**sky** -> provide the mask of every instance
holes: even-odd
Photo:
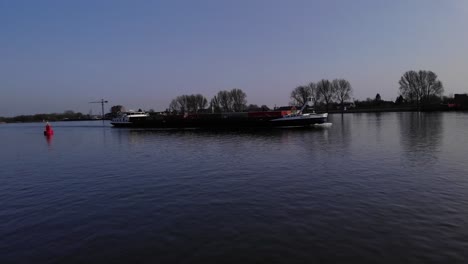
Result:
[[[292,0],[208,0],[126,1],[112,0],[48,1],[0,0],[0,116],[11,116],[41,113],[61,113],[67,110],[78,112],[100,114],[101,105],[88,103],[102,99],[108,100],[107,109],[114,105],[123,105],[128,109],[165,110],[173,98],[185,94],[203,94],[209,101],[218,91],[239,88],[247,94],[248,104],[266,105],[270,107],[288,105],[291,92],[295,87],[324,79],[345,78],[352,84],[354,99],[363,100],[379,93],[384,100],[394,100],[398,95],[398,81],[404,72],[410,70],[433,70],[444,84],[445,94],[468,93],[468,1],[460,0],[351,0],[308,1]]]

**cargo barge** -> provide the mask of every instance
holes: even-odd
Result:
[[[127,112],[112,120],[111,124],[115,127],[148,128],[174,128],[178,129],[193,128],[257,128],[280,127],[307,127],[316,124],[321,124],[327,122],[328,114],[304,113],[300,111],[293,113],[290,111],[265,111],[263,112],[245,112],[235,113],[203,114],[187,114],[181,115],[169,114],[165,115],[161,114],[157,114],[151,115],[144,112]]]

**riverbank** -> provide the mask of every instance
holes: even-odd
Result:
[[[462,111],[466,111],[466,109],[451,108],[446,105],[432,105],[434,106],[423,107],[419,109],[415,106],[392,107],[364,108],[354,108],[343,111],[337,109],[329,110],[328,112],[329,114],[346,113],[364,113],[387,112],[418,112],[416,111],[425,112],[445,112]]]
[[[29,120],[21,121],[15,120],[9,121],[11,120],[4,121],[0,121],[0,124],[7,124],[24,123],[36,123],[55,122],[67,122],[74,121],[72,122],[79,121],[102,121],[102,119],[66,119],[64,120]]]
[[[414,112],[418,111],[425,112],[442,112],[463,111],[467,111],[467,109],[461,108],[454,108],[447,105],[432,105],[430,106],[423,107],[419,109],[415,106],[382,107],[362,108],[353,108],[347,109],[343,112],[339,109],[331,109],[327,111],[321,109],[316,111],[319,113],[339,114],[344,113],[366,113],[389,112]],[[70,121],[100,121],[103,119],[89,118],[66,118],[62,119],[54,118],[43,118],[39,119],[31,118],[32,116],[17,116],[19,117],[4,118],[0,117],[0,124],[11,123],[35,123],[47,121],[51,122]]]
[[[358,108],[348,109],[344,111],[338,110],[330,110],[327,112],[331,114],[340,113],[363,113],[382,112],[410,112],[417,111],[416,107],[409,106],[407,107],[402,107],[382,108]]]

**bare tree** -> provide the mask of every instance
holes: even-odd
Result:
[[[181,96],[179,96],[172,100],[169,106],[170,110],[174,112],[183,112],[188,111],[187,98],[186,94]]]
[[[178,97],[174,99],[173,99],[169,105],[169,108],[171,112],[176,112],[181,111],[182,107],[179,103],[179,97]]]
[[[232,103],[232,110],[235,112],[241,112],[245,110],[247,101],[246,98],[246,94],[240,89],[233,89],[229,92],[231,97]]]
[[[419,76],[417,72],[412,70],[404,73],[399,82],[400,86],[400,93],[406,101],[419,104],[419,101],[421,97],[421,90],[419,84]]]
[[[260,107],[262,111],[270,111],[270,108],[268,107],[269,106],[263,105]]]
[[[379,93],[377,93],[374,100],[375,102],[379,102],[382,101],[381,96]]]
[[[343,113],[344,109],[344,102],[349,99],[352,93],[352,89],[351,85],[347,80],[343,79],[334,79],[332,83],[333,89],[334,90],[336,99],[338,100],[341,106],[341,110]]]
[[[444,90],[442,82],[439,80],[437,80],[437,76],[434,72],[430,71],[420,71],[419,73],[422,80],[423,86],[422,84],[423,90],[423,103],[430,103],[430,99],[433,97],[441,97],[443,94]]]
[[[217,96],[214,96],[210,101],[210,108],[211,108],[213,112],[221,112],[221,109],[219,100]]]
[[[402,95],[400,95],[396,98],[395,103],[396,105],[400,105],[400,104],[404,103],[404,99]]]
[[[320,100],[321,98],[320,94],[317,91],[317,84],[312,82],[308,84],[308,86],[310,90],[311,96],[314,106],[315,107]]]
[[[441,81],[437,79],[437,75],[431,71],[420,70],[419,72],[413,71],[412,70],[404,73],[399,82],[400,86],[400,93],[406,101],[412,102],[417,104],[418,108],[420,108],[422,104],[426,104],[430,103],[431,99],[442,96],[444,90],[443,85]]]
[[[254,104],[249,104],[247,107],[247,111],[251,112],[252,111],[261,111],[261,109],[258,105]]]
[[[220,91],[217,95],[212,98],[210,102],[210,106],[212,110],[218,112],[222,111],[229,112],[235,111],[238,112],[246,110],[246,94],[242,90],[238,89],[234,89],[230,91]],[[207,99],[203,95],[199,94],[193,94],[191,95],[183,95],[179,96],[172,100],[169,106],[169,110],[173,112],[192,113],[197,113],[201,109],[205,109],[208,104]]]
[[[179,111],[180,107],[179,109],[179,105],[176,99],[173,99],[169,105],[169,111],[171,112],[175,112]]]
[[[218,108],[222,111],[227,112],[239,112],[243,111],[247,108],[247,104],[246,95],[241,89],[233,89],[230,91],[219,91],[217,95],[211,100],[211,104],[213,108]]]
[[[298,106],[302,106],[309,101],[309,98],[312,97],[310,86],[299,86],[292,90],[290,97],[292,100],[291,104]]]
[[[232,98],[229,91],[219,91],[217,95],[219,105],[222,111],[227,112],[231,112],[232,110]]]
[[[169,106],[170,111],[183,112],[196,113],[198,110],[203,109],[207,106],[207,101],[205,97],[204,98],[201,94],[197,94],[195,95],[185,95],[179,96],[172,100]]]
[[[326,105],[326,109],[328,113],[330,103],[332,103],[335,96],[334,88],[332,84],[329,80],[322,79],[322,80],[317,83],[317,93]]]
[[[197,107],[196,96],[194,95],[186,95],[185,98],[187,106],[187,112],[192,113],[196,113],[197,111]]]
[[[208,103],[207,104],[207,100],[203,95],[199,94],[195,94],[193,99],[195,103],[196,112],[197,111],[201,109],[205,109]]]
[[[114,105],[116,106],[112,106],[110,109],[110,112],[113,114],[117,114],[123,112],[125,112],[126,111],[124,106],[120,105]]]

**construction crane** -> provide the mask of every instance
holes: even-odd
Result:
[[[103,99],[99,100],[101,101],[89,102],[90,103],[100,103],[102,107],[102,120],[104,120],[104,104],[107,103],[108,103],[108,101]]]

